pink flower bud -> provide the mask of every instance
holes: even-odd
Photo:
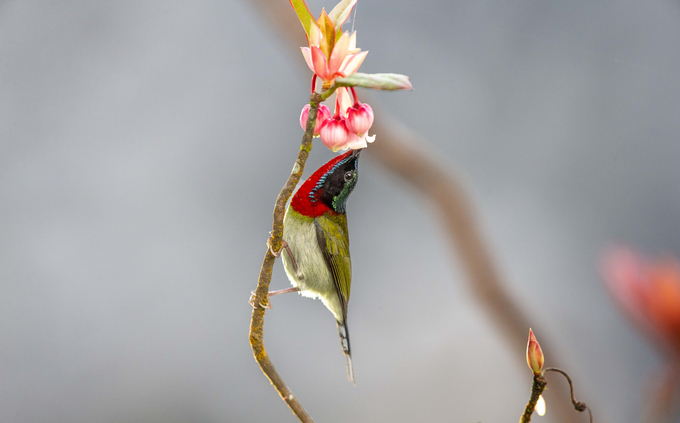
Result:
[[[327,123],[321,128],[320,134],[322,142],[330,149],[335,152],[344,147],[350,138],[350,133],[346,126],[345,119],[339,116],[337,116],[325,122]]]
[[[349,108],[347,112],[347,117],[346,124],[349,131],[356,134],[361,138],[371,127],[374,120],[374,114],[370,105],[365,103],[363,104],[357,104]]]
[[[542,370],[544,362],[544,357],[541,348],[534,335],[532,330],[530,328],[529,338],[527,348],[526,357],[528,365],[535,375],[539,375]]]
[[[318,110],[317,114],[317,118],[314,131],[314,136],[320,136],[320,131],[325,122],[330,119],[331,115],[330,111],[326,105],[320,104]],[[306,131],[306,125],[308,118],[310,106],[308,103],[303,108],[301,113],[300,120],[301,127]]]

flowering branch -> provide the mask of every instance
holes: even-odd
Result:
[[[273,266],[276,258],[272,251],[278,251],[282,250],[283,221],[286,205],[303,173],[306,161],[312,148],[312,141],[319,105],[326,93],[313,93],[310,98],[309,116],[298,156],[288,180],[280,192],[275,203],[271,236],[268,241],[268,248],[259,275],[257,288],[250,302],[253,307],[249,335],[252,352],[262,371],[268,378],[279,394],[299,420],[304,423],[313,423],[312,419],[292,393],[276,370],[265,349],[263,341],[263,326],[265,309],[268,303],[268,295]]]

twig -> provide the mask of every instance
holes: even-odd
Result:
[[[539,375],[534,375],[532,386],[531,395],[530,399],[526,406],[523,414],[520,419],[520,423],[529,423],[539,398],[545,389],[547,383],[541,374],[537,374]]]
[[[556,368],[547,368],[540,374],[535,374],[533,380],[530,400],[527,404],[523,413],[520,419],[520,423],[529,423],[539,398],[547,386],[547,382],[544,377],[545,373],[550,372],[557,372],[563,375],[567,380],[569,384],[571,401],[576,411],[581,412],[587,410],[589,414],[590,423],[593,423],[593,416],[589,407],[584,402],[575,400],[573,383],[569,375],[563,370]]]
[[[449,239],[455,247],[467,274],[469,287],[475,293],[480,305],[491,317],[499,333],[504,335],[511,351],[525,351],[526,329],[534,319],[529,319],[518,303],[507,291],[482,235],[479,231],[474,209],[462,184],[436,159],[429,146],[418,134],[402,125],[383,111],[376,111],[375,103],[371,101],[376,116],[380,116],[372,126],[381,139],[366,150],[369,156],[416,188],[416,192],[424,194],[436,206]],[[307,43],[304,34],[288,2],[280,0],[250,0],[272,25],[268,27],[278,28],[288,41],[287,45],[293,55],[299,55],[299,47]],[[571,423],[576,421],[571,410],[560,401],[556,401],[557,414],[562,423]],[[545,395],[552,397],[567,395],[563,387],[558,387]],[[549,341],[542,340],[544,347],[551,350],[551,362],[560,362],[554,352],[558,349],[549,347]],[[524,366],[524,355],[518,355],[518,365]],[[365,98],[371,93],[364,93]]]
[[[303,173],[306,161],[311,150],[313,135],[319,104],[326,93],[313,93],[310,99],[309,115],[298,156],[288,180],[278,195],[273,214],[272,235],[268,242],[268,246],[260,272],[253,302],[249,339],[254,356],[262,371],[266,375],[281,397],[286,403],[297,418],[304,423],[313,423],[312,419],[307,413],[280,376],[266,352],[263,341],[263,327],[265,310],[268,300],[268,293],[272,275],[272,270],[276,259],[271,251],[280,251],[282,247],[283,221],[286,205]]]
[[[544,370],[544,374],[551,371],[559,373],[563,375],[567,380],[569,384],[570,390],[571,401],[576,411],[581,412],[587,410],[589,414],[590,419],[590,423],[593,423],[593,418],[592,413],[589,407],[584,402],[576,400],[574,394],[574,388],[573,383],[569,375],[564,371],[560,369],[556,368],[547,368]]]

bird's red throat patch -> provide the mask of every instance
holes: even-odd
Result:
[[[328,212],[335,213],[335,211],[327,206],[320,200],[320,196],[323,191],[323,186],[326,176],[333,171],[335,167],[340,165],[350,158],[353,150],[347,152],[334,158],[322,166],[316,171],[302,184],[293,197],[291,201],[291,206],[293,210],[307,217],[318,217]]]

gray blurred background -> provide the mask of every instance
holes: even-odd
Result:
[[[302,59],[247,1],[6,1],[0,5],[0,422],[295,422],[257,366],[248,345],[249,300],[265,250],[274,199],[292,167],[302,133],[297,119],[308,94],[310,73]],[[409,74],[416,91],[379,94],[380,106],[427,138],[451,171],[462,176],[474,199],[484,233],[514,296],[546,332],[536,336],[550,340],[577,384],[577,394],[592,406],[599,422],[636,422],[652,380],[663,368],[663,357],[619,315],[602,286],[598,271],[599,255],[611,241],[625,241],[649,253],[680,253],[680,83],[680,6],[672,0],[543,2],[359,0],[355,26],[359,47],[370,51],[361,71]],[[362,159],[360,183],[348,204],[354,273],[350,318],[357,386],[348,383],[333,318],[320,302],[289,295],[275,298],[265,321],[265,344],[279,371],[317,422],[516,422],[529,395],[530,376],[471,296],[430,205],[371,160],[370,149]],[[318,143],[312,153],[306,176],[333,155]],[[277,262],[271,289],[290,286]],[[314,15],[335,2],[308,1]]]

